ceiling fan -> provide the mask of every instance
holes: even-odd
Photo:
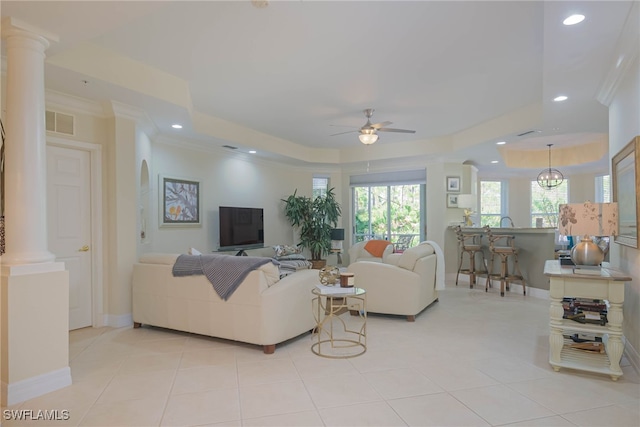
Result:
[[[370,120],[375,109],[370,108],[363,111],[367,119],[365,125],[358,129],[350,131],[337,133],[330,136],[334,136],[354,132],[359,132],[359,139],[363,144],[368,145],[375,143],[378,139],[377,132],[385,132],[408,133],[415,133],[415,130],[399,129],[385,127],[393,123],[388,121],[372,124]]]

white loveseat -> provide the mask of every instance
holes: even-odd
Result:
[[[367,312],[407,316],[407,321],[415,321],[415,316],[432,303],[438,300],[438,290],[444,288],[444,258],[440,249],[434,242],[423,242],[416,246],[405,250],[402,254],[397,253],[385,255],[383,262],[359,261],[352,263],[348,266],[348,271],[354,274],[355,286],[366,290],[367,306]]]
[[[204,275],[181,277],[173,277],[172,269],[178,254],[146,254],[133,267],[132,295],[134,328],[144,324],[248,343],[262,346],[265,354],[273,353],[277,344],[312,330],[316,325],[312,310],[312,290],[318,282],[318,270],[301,270],[280,280],[278,267],[270,262],[249,273],[232,295],[225,301],[218,296],[212,285]]]

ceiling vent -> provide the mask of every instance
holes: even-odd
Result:
[[[519,137],[523,136],[536,132],[537,132],[539,131],[531,130],[517,135]]]
[[[233,150],[235,150],[239,148],[234,146],[228,145],[223,145],[222,147]]]
[[[49,131],[67,135],[74,135],[74,116],[57,112],[46,110],[46,130]]]

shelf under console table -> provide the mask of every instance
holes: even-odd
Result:
[[[561,368],[568,368],[610,375],[615,382],[623,373],[620,367],[620,362],[624,348],[624,339],[622,327],[623,321],[624,285],[633,279],[620,271],[609,267],[603,267],[598,274],[574,274],[572,266],[562,266],[558,260],[546,260],[544,274],[550,278],[550,350],[549,361],[556,372]],[[562,301],[564,297],[571,297],[606,300],[609,302],[607,317],[608,322],[603,326],[596,324],[584,324],[563,318],[564,312]],[[597,353],[571,348],[572,341],[564,338],[565,331],[579,333],[600,335],[605,348],[605,353]]]

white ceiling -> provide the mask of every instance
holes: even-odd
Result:
[[[144,110],[159,133],[175,138],[187,138],[219,146],[226,144],[245,149],[256,148],[261,155],[305,162],[350,164],[357,160],[431,161],[474,162],[484,177],[535,172],[546,165],[547,144],[561,147],[608,139],[608,111],[595,99],[615,58],[615,47],[631,8],[631,1],[446,1],[271,1],[266,8],[254,8],[249,0],[235,1],[48,2],[2,1],[0,12],[60,37],[47,51],[46,89],[100,102],[113,101]],[[390,127],[416,130],[416,134],[380,133],[380,140],[369,149],[358,142],[357,133],[329,136],[362,126],[366,122],[362,109],[376,108],[371,122],[392,121]],[[542,164],[531,164],[531,170],[507,168],[494,142],[504,139],[509,147],[544,152]],[[594,162],[560,168],[573,174],[588,170],[608,171],[607,154]],[[562,20],[572,13],[583,13],[587,20],[573,27],[562,26]],[[113,61],[97,66],[90,52],[108,53]],[[570,98],[562,104],[550,101],[560,93]],[[181,132],[169,128],[175,121],[185,125]],[[520,137],[516,135],[532,130],[539,131]]]

